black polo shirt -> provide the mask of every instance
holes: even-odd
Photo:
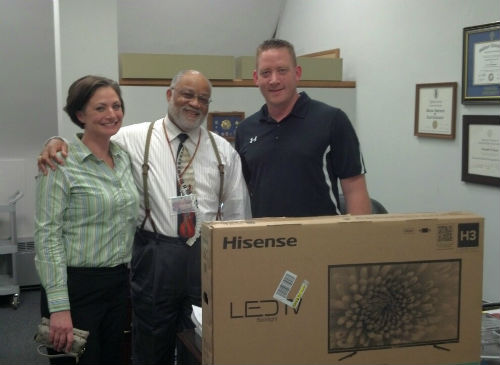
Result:
[[[250,194],[253,217],[287,216],[291,217],[329,215],[340,214],[338,207],[338,180],[366,173],[357,136],[346,114],[339,109],[309,98],[303,91],[290,114],[279,123],[270,118],[266,104],[256,113],[247,118],[237,128],[235,146],[241,157],[243,170]]]

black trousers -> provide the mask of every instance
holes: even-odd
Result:
[[[78,365],[94,364],[123,364],[124,331],[127,327],[127,318],[129,287],[129,271],[125,264],[112,268],[67,268],[67,281],[73,326],[90,332],[87,342],[86,350],[79,361]],[[50,318],[47,301],[46,294],[42,287],[41,294],[41,315]],[[70,357],[50,359],[50,364],[75,364],[75,359]],[[48,353],[58,354],[52,350]]]
[[[179,239],[156,234],[142,230],[137,230],[135,237],[131,267],[131,298],[133,314],[132,325],[132,357],[134,365],[145,364],[173,364],[178,332],[194,326],[190,318],[192,310],[192,305],[201,305],[201,279],[200,240],[189,246]],[[182,352],[179,347],[178,352],[177,364],[190,363],[189,359],[182,358]]]

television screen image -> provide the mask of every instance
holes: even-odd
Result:
[[[329,353],[352,352],[406,346],[433,345],[458,342],[459,336],[460,290],[461,274],[461,259],[426,261],[329,265]]]

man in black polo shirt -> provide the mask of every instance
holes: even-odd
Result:
[[[260,110],[243,121],[237,128],[235,146],[241,157],[244,176],[250,193],[253,217],[290,216],[312,216],[340,214],[338,180],[345,198],[348,214],[369,214],[372,210],[364,176],[366,172],[357,136],[346,114],[339,109],[309,98],[305,92],[297,93],[297,84],[300,79],[302,70],[297,64],[293,45],[286,41],[277,39],[272,39],[263,42],[257,49],[257,68],[253,73],[254,80],[267,102]]]

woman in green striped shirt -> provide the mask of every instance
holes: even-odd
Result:
[[[40,174],[37,179],[35,230],[36,265],[42,284],[42,295],[41,304],[42,316],[50,317],[50,338],[56,351],[69,351],[73,342],[73,327],[90,331],[85,352],[80,359],[80,364],[105,364],[120,363],[123,332],[126,327],[129,284],[128,266],[139,207],[139,196],[131,173],[129,155],[117,145],[110,141],[110,137],[117,133],[122,123],[124,107],[119,86],[113,80],[96,76],[85,76],[74,82],[69,89],[65,110],[73,122],[84,130],[69,146],[69,152],[64,164],[45,176]],[[66,358],[69,363],[74,363],[74,359]]]

